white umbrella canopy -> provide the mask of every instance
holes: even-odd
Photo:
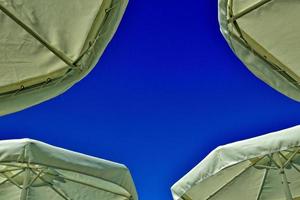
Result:
[[[20,140],[16,140],[0,141],[0,199],[19,200],[91,200],[137,200],[138,198],[132,178],[128,169],[123,165],[73,152],[45,144],[34,140],[24,139]]]
[[[0,115],[12,113],[40,103],[56,96],[64,92],[89,73],[97,63],[115,32],[125,11],[128,1],[126,0],[90,0],[88,1],[76,0],[0,0]]]
[[[258,77],[277,90],[295,100],[300,101],[300,69],[299,65],[300,59],[300,28],[298,22],[300,15],[300,1],[288,0],[283,1],[279,0],[219,0],[219,19],[221,30],[229,45],[235,53],[250,70]]]
[[[174,200],[272,200],[300,200],[300,126],[291,128],[251,139],[222,146],[218,148],[211,153],[198,165],[174,185],[172,189]]]

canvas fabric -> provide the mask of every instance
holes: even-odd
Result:
[[[259,78],[278,91],[295,100],[300,101],[300,89],[299,85],[300,79],[300,69],[298,64],[300,60],[299,54],[300,50],[300,30],[297,19],[299,16],[300,2],[292,0],[283,1],[273,0],[219,0],[219,21],[222,33],[233,51],[247,67],[253,73]],[[250,12],[241,16],[236,20],[240,33],[234,28],[233,24],[229,22],[230,14],[237,16],[252,7],[260,3],[264,4]],[[230,13],[229,5],[231,5],[233,13]],[[247,43],[242,40],[246,39]]]
[[[0,22],[1,20],[0,42],[0,115],[3,115],[15,112],[43,102],[63,93],[88,74],[94,67],[97,63],[120,23],[128,2],[127,0],[94,0],[87,1],[73,0],[56,0],[50,1],[42,0],[0,0]]]
[[[238,200],[242,199],[247,200],[286,200],[285,191],[282,182],[281,172],[274,165],[269,164],[270,161],[268,156],[272,156],[274,160],[279,163],[284,163],[287,161],[278,154],[283,153],[287,157],[297,150],[296,154],[292,158],[292,165],[287,165],[285,171],[289,184],[290,189],[294,200],[300,198],[300,174],[297,170],[300,166],[300,156],[299,152],[300,142],[300,126],[291,128],[251,139],[230,144],[219,147],[213,151],[199,164],[175,184],[172,188],[172,192],[174,200]],[[270,165],[270,169],[258,166]]]
[[[38,141],[26,139],[16,140],[0,141],[0,193],[1,199],[20,200],[85,200],[95,199],[116,200],[138,200],[136,190],[129,171],[124,165],[101,159],[58,148]]]

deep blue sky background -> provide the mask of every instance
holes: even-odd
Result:
[[[206,156],[211,150],[220,145],[292,126],[300,123],[300,104],[280,94],[253,76],[233,54],[220,34],[217,19],[217,0],[192,0],[188,1],[160,0],[145,1],[139,0],[131,0],[123,21],[115,37],[96,68],[89,76],[66,93],[59,97],[35,107],[0,119],[0,139],[29,138],[37,139],[54,145],[126,164],[132,172],[141,200],[171,200],[170,186],[174,183]]]

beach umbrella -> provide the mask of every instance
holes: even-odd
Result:
[[[300,200],[300,126],[292,128],[251,139],[219,147],[211,153],[198,165],[172,187],[174,200],[268,200]]]
[[[127,0],[90,0],[86,1],[80,0],[0,0],[0,116],[21,110],[54,97],[64,92],[89,73],[96,64],[115,32],[119,24],[127,5]]]
[[[16,140],[0,141],[0,199],[15,200],[137,200],[137,194],[129,170],[123,165],[100,159],[73,152],[45,144],[34,140],[23,139],[21,140]]]
[[[219,20],[222,32],[224,36],[234,52],[242,61],[255,75],[280,92],[300,102],[300,69],[299,65],[300,59],[300,27],[297,20],[300,16],[300,2],[293,0],[286,0],[282,1],[278,0],[219,0]]]

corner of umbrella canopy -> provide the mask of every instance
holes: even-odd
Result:
[[[2,116],[23,110],[53,98],[65,92],[82,79],[96,66],[97,62],[102,55],[105,49],[114,35],[121,21],[126,9],[129,0],[112,0],[112,4],[110,8],[104,11],[108,13],[108,17],[103,26],[101,26],[104,30],[97,32],[102,38],[97,37],[92,46],[78,58],[75,62],[82,67],[66,72],[68,73],[60,78],[55,79],[38,84],[31,87],[21,87],[21,89],[16,90],[2,94],[0,94],[0,116]],[[89,40],[87,37],[87,41]]]
[[[184,200],[181,198],[182,196],[185,192],[184,190],[182,193],[183,194],[179,194],[177,193],[180,187],[176,184],[172,186],[171,189],[172,196],[174,200]]]
[[[124,195],[128,197],[128,199],[137,200],[138,198],[137,194],[131,174],[129,170],[125,165],[75,152],[57,147],[35,140],[27,138],[22,139],[8,140],[0,141],[0,163],[4,166],[12,164],[15,164],[21,167],[34,167],[38,166],[65,171],[72,173],[76,173],[88,176],[99,180],[108,184],[112,184],[111,186],[122,193]]]
[[[256,43],[243,31],[242,32],[236,21],[255,9],[266,6],[275,2],[271,0],[237,1],[239,0],[219,0],[218,6],[219,20],[220,27],[222,34],[234,53],[253,74],[258,78],[277,91],[294,100],[300,102],[300,83],[298,75],[295,74],[295,70],[290,69],[278,60],[260,45],[259,48],[254,48],[252,43]],[[241,10],[232,7],[236,7],[237,2],[247,6]],[[243,37],[247,35],[247,40]]]
[[[174,200],[188,200],[190,197],[184,197],[193,187],[203,182],[209,178],[214,176],[220,172],[233,166],[240,165],[241,163],[242,167],[249,165],[255,165],[262,158],[268,155],[275,153],[281,152],[291,148],[300,147],[300,125],[290,128],[274,132],[264,135],[250,139],[232,143],[218,147],[214,150],[207,156],[195,167],[177,182],[171,188]]]
[[[29,145],[41,143],[41,142],[38,141],[33,139],[28,138],[24,138],[19,140],[22,144],[23,142],[25,146],[28,146]]]

